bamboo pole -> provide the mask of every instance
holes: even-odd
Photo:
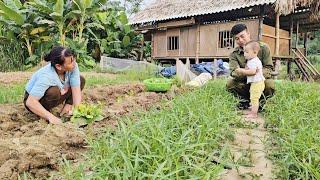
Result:
[[[299,38],[298,39],[299,33],[299,21],[297,21],[296,26],[296,37],[295,48],[298,48],[298,44]]]
[[[307,55],[307,41],[308,37],[307,36],[307,32],[305,32],[304,35],[304,53],[306,57]]]
[[[197,27],[197,31],[196,40],[197,38],[196,47],[196,64],[200,63],[199,62],[200,48],[200,24],[198,23]]]
[[[319,72],[312,64],[307,58],[304,54],[303,56],[303,54],[298,48],[297,51],[301,56],[307,63],[316,74],[316,75],[320,76],[320,73]]]
[[[294,28],[293,19],[293,15],[290,15],[290,37],[289,50],[289,54],[292,55],[292,51],[291,50],[293,46],[292,42],[293,34],[293,26]]]
[[[263,29],[262,27],[263,25],[263,20],[264,10],[264,6],[260,6],[259,19],[259,23],[258,36],[258,40],[261,41],[262,40],[262,36],[263,32],[262,33]]]
[[[290,37],[289,50],[289,54],[292,58],[292,50],[293,44],[292,45],[293,41],[292,43],[293,35],[293,15],[290,15]],[[292,59],[291,57],[289,60],[288,58],[287,65],[287,73],[289,76],[290,78],[292,74],[291,64],[292,66]]]
[[[275,31],[276,35],[276,44],[275,48],[276,48],[275,52],[275,56],[278,56],[279,56],[280,46],[280,14],[281,13],[277,12],[276,17],[276,27]],[[279,72],[281,64],[280,59],[277,57],[276,57],[275,64],[275,71],[278,75],[279,73]],[[277,78],[276,76],[275,78]]]
[[[301,64],[300,61],[296,60],[295,61],[295,62],[298,67],[302,73],[302,74],[307,80],[308,82],[309,80],[309,76],[305,69],[304,68]]]
[[[276,17],[276,30],[275,28],[276,34],[276,45],[275,49],[276,47],[275,54],[277,56],[279,56],[280,46],[280,14],[281,13],[277,12]]]
[[[155,45],[154,40],[154,34],[152,31],[151,36],[151,57],[154,58],[155,56],[155,46],[154,43]]]

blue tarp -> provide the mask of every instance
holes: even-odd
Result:
[[[170,67],[166,67],[160,70],[160,74],[165,77],[169,77],[168,78],[176,74],[176,66],[172,66]]]
[[[201,62],[203,63],[196,64],[192,64],[190,68],[191,68],[191,71],[198,72],[199,74],[204,73],[210,73],[212,76],[214,71],[213,68],[213,62]],[[217,67],[216,72],[217,76],[227,75],[229,74],[229,70],[226,66],[225,68],[226,63],[225,63],[220,59],[218,60],[217,61]],[[160,70],[160,74],[165,77],[170,77],[176,74],[176,66],[172,66],[170,67],[166,67]]]

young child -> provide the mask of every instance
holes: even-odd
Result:
[[[246,69],[243,69],[239,68],[238,71],[243,71],[240,73],[246,74],[247,76],[247,83],[251,83],[250,90],[250,99],[251,111],[248,112],[246,116],[248,118],[255,118],[258,116],[259,100],[264,90],[265,86],[264,79],[265,81],[262,70],[262,64],[260,60],[257,56],[258,53],[260,49],[260,46],[258,42],[254,41],[250,41],[245,45],[244,50],[244,55],[247,60],[247,65]]]

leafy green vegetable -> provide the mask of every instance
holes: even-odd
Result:
[[[75,108],[73,112],[73,116],[71,118],[71,122],[75,123],[75,124],[80,126],[88,124],[90,124],[96,121],[100,121],[104,119],[102,111],[102,105],[100,104],[96,105],[90,104],[81,104]]]

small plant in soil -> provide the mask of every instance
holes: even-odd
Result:
[[[91,124],[96,121],[100,121],[104,119],[104,117],[102,111],[102,106],[100,103],[96,105],[92,104],[81,104],[74,109],[73,111],[73,115],[70,120],[74,123],[79,126],[88,125],[86,124]]]

